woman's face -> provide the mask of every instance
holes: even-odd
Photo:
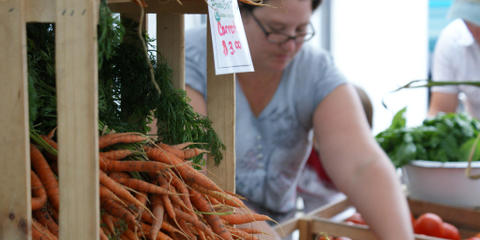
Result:
[[[268,32],[272,32],[284,34],[290,36],[294,36],[304,32],[309,26],[309,22],[312,12],[310,0],[272,0],[267,3],[274,7],[259,7],[243,16],[244,20],[244,25],[251,53],[255,71],[282,71],[293,58],[303,44],[303,42],[299,42],[291,39],[283,43],[273,43],[268,41],[265,33],[260,25]],[[254,17],[259,21],[255,21]]]
[[[466,24],[473,37],[476,41],[479,45],[480,43],[480,26],[467,21],[465,21]]]

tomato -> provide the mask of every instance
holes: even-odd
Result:
[[[356,224],[363,225],[367,225],[360,213],[356,212],[355,213],[344,221],[349,222]]]
[[[418,234],[422,234],[430,236],[438,237],[442,237],[443,235],[443,222],[441,218],[437,215],[433,213],[425,213],[421,215],[420,215],[415,222],[414,227],[414,232]]]
[[[443,235],[442,237],[447,239],[460,240],[461,238],[458,229],[453,225],[449,223],[445,222],[443,224],[443,230],[444,230]]]

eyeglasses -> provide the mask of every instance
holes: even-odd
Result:
[[[254,20],[258,25],[260,28],[264,33],[267,40],[268,41],[272,43],[281,44],[288,42],[289,40],[293,40],[297,43],[302,43],[312,39],[315,34],[315,33],[314,29],[310,21],[309,23],[306,30],[293,36],[284,33],[273,31],[267,31],[265,27],[262,24],[255,16],[253,13],[250,14]]]

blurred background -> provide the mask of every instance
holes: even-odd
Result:
[[[417,89],[406,89],[392,93],[395,89],[413,80],[429,79],[430,59],[440,30],[448,24],[447,11],[454,0],[406,0],[402,1],[388,0],[346,1],[324,0],[321,7],[317,9],[312,18],[312,22],[318,34],[308,44],[328,50],[332,55],[337,65],[350,81],[362,87],[371,98],[374,109],[373,130],[375,134],[385,129],[390,125],[393,115],[403,107],[407,107],[407,125],[414,126],[421,124],[426,115],[429,96],[429,90],[425,88]],[[198,25],[206,24],[206,15],[193,14],[185,16],[185,30]],[[155,15],[149,15],[148,19],[150,36],[155,36]]]

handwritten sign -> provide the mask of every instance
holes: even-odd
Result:
[[[250,72],[254,70],[245,33],[238,5],[237,0],[208,0],[210,25],[212,40],[216,75],[243,72]]]

